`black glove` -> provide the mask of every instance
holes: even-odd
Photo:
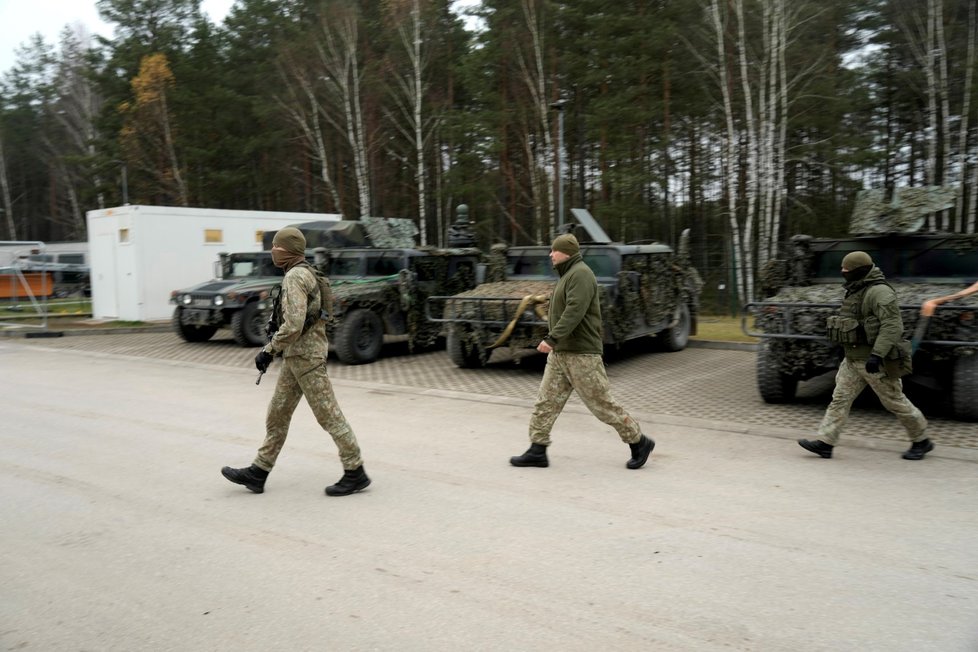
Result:
[[[258,371],[265,373],[274,356],[262,349],[255,357],[255,364]]]
[[[869,373],[874,374],[879,373],[883,360],[881,357],[875,354],[871,354],[865,365],[865,370]]]

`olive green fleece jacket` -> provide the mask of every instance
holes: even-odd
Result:
[[[892,287],[885,283],[885,277],[880,269],[874,266],[864,278],[844,285],[846,293],[840,312],[841,316],[852,317],[858,320],[866,335],[865,342],[844,345],[845,355],[848,359],[855,361],[866,361],[872,353],[885,359],[903,339],[903,324],[897,296]]]
[[[598,286],[594,275],[579,253],[554,267],[560,276],[549,303],[549,332],[544,339],[559,353],[603,354],[603,331]]]

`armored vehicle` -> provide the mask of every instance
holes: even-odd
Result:
[[[242,346],[261,346],[265,341],[264,327],[266,319],[258,305],[259,300],[272,287],[281,282],[283,271],[273,265],[270,251],[220,254],[217,278],[192,287],[171,292],[170,302],[176,305],[171,321],[175,332],[186,342],[200,342],[208,340],[221,328],[231,328],[235,341]]]
[[[263,233],[264,252],[226,253],[220,254],[214,279],[192,287],[171,292],[170,302],[176,305],[171,322],[176,333],[187,342],[199,342],[208,340],[221,328],[231,328],[236,343],[250,347],[263,345],[266,340],[265,326],[268,316],[266,307],[258,304],[274,286],[281,283],[283,271],[273,265],[270,252],[275,231]],[[348,247],[369,247],[373,240],[387,242],[398,229],[401,221],[382,218],[367,218],[362,221],[310,221],[293,225],[304,234],[307,244],[306,257],[309,262],[325,273],[328,268],[327,251]]]
[[[270,251],[275,231],[263,233],[264,252],[221,253],[216,266],[215,278],[192,287],[171,292],[170,301],[176,306],[171,321],[175,332],[186,342],[199,342],[208,340],[221,328],[231,328],[236,343],[248,347],[261,346],[266,342],[265,327],[268,315],[258,304],[276,284],[282,283],[283,271],[273,265]],[[324,270],[325,252],[328,248],[351,246],[365,246],[368,236],[364,225],[360,222],[341,220],[337,221],[311,221],[293,225],[304,233],[307,241],[306,259]]]
[[[328,270],[333,296],[333,315],[327,327],[332,349],[341,361],[348,364],[370,363],[379,357],[384,342],[406,342],[411,350],[424,350],[436,344],[440,333],[440,326],[425,320],[424,307],[428,296],[464,291],[475,286],[477,266],[481,259],[481,252],[474,248],[441,249],[406,247],[350,248],[330,251]]]
[[[946,208],[949,197],[938,188],[896,190],[893,200],[885,200],[879,191],[870,191],[860,196],[851,226],[862,233],[848,238],[816,239],[799,234],[790,239],[790,256],[769,262],[761,276],[769,297],[745,306],[747,313],[754,316],[754,330],[747,333],[762,338],[756,369],[759,394],[768,403],[790,402],[795,396],[798,383],[837,369],[843,357],[841,348],[827,339],[826,318],[836,312],[844,296],[840,269],[843,256],[852,251],[867,251],[898,295],[906,336],[917,346],[913,360],[914,372],[907,380],[950,396],[955,417],[966,420],[978,420],[978,299],[975,295],[940,307],[928,323],[918,322],[921,303],[926,299],[950,294],[973,283],[978,276],[978,235],[919,232],[927,212]]]
[[[585,209],[571,209],[580,224],[581,250],[584,262],[594,271],[600,289],[605,344],[615,345],[640,337],[653,336],[662,349],[673,352],[683,349],[696,329],[701,282],[698,274],[688,261],[688,232],[684,233],[680,255],[664,244],[614,244]],[[514,349],[534,349],[547,332],[547,307],[558,277],[549,258],[549,246],[495,246],[491,255],[488,281],[471,290],[450,296],[431,297],[428,313],[430,321],[447,324],[446,346],[453,362],[460,367],[480,367],[487,363],[493,349],[504,346]]]

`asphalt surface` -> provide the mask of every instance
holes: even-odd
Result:
[[[1,341],[0,516],[0,650],[505,650],[693,650],[973,652],[978,649],[978,467],[971,448],[944,442],[921,463],[899,459],[905,444],[887,436],[853,434],[832,461],[816,458],[790,441],[798,433],[776,415],[756,425],[741,416],[751,409],[711,404],[736,389],[759,410],[765,406],[739,386],[752,385],[751,352],[692,348],[678,354],[638,354],[609,364],[613,387],[659,442],[647,466],[637,471],[625,470],[628,448],[576,402],[557,421],[548,469],[513,469],[506,458],[523,451],[540,360],[499,361],[486,370],[455,370],[442,352],[390,356],[361,368],[329,364],[339,400],[359,437],[373,485],[358,495],[328,499],[321,490],[341,475],[335,448],[303,405],[297,410],[289,440],[262,496],[224,481],[220,466],[249,464],[262,435],[265,406],[276,378],[275,366],[256,388],[251,351],[221,341],[192,347],[162,333]],[[777,408],[804,422],[820,410],[813,404]],[[887,420],[867,405],[856,419]]]
[[[652,413],[662,419],[696,419],[699,425],[795,438],[813,436],[831,397],[833,378],[831,374],[800,384],[797,401],[787,405],[769,405],[760,400],[755,381],[755,353],[747,347],[723,350],[724,343],[693,342],[694,346],[677,353],[648,352],[633,344],[607,362],[614,395],[629,409]],[[333,379],[364,381],[404,387],[448,390],[490,396],[530,400],[535,396],[546,358],[535,354],[513,360],[505,349],[497,352],[485,369],[458,369],[443,350],[410,355],[404,345],[386,345],[382,359],[367,365],[345,365],[331,357],[330,372]],[[28,345],[252,369],[255,350],[236,346],[227,331],[220,331],[211,342],[187,344],[168,331],[149,333],[143,332],[19,340]],[[929,434],[939,447],[935,454],[978,458],[978,424],[951,420],[946,396],[907,383],[907,393],[929,419]],[[907,442],[904,430],[868,389],[855,405],[840,445],[874,446],[886,442]]]

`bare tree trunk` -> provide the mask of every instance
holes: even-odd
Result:
[[[783,199],[785,192],[785,174],[788,109],[788,88],[786,58],[787,42],[787,23],[784,0],[778,0],[776,4],[776,11],[775,22],[777,30],[777,36],[776,40],[777,52],[776,60],[779,71],[778,96],[780,108],[778,137],[776,146],[775,167],[776,178],[773,216],[774,222],[771,234],[771,242],[773,247],[772,256],[777,254],[776,248],[780,240],[781,215]]]
[[[322,28],[325,43],[317,43],[317,49],[326,74],[324,78],[329,96],[339,102],[342,119],[338,119],[324,106],[323,114],[345,137],[352,151],[354,164],[354,176],[358,192],[359,216],[370,216],[372,211],[368,157],[369,151],[367,134],[364,126],[360,94],[360,72],[358,55],[357,16],[352,10],[336,19],[336,35],[328,23],[324,22]]]
[[[546,196],[543,220],[538,215],[536,232],[538,243],[543,242],[553,232],[554,196],[553,184],[560,170],[551,175],[549,171],[555,169],[553,141],[549,117],[549,104],[543,60],[543,36],[541,32],[541,22],[537,12],[536,0],[522,0],[522,7],[526,25],[530,34],[532,61],[528,63],[521,49],[517,51],[518,59],[524,82],[529,92],[538,123],[539,135],[543,138],[544,148],[528,149],[528,163],[534,171],[534,177],[538,171],[546,177],[549,182],[542,184],[537,180],[533,181],[535,197]],[[535,200],[534,205],[539,206],[540,202]],[[544,192],[539,192],[541,184]]]
[[[742,250],[739,223],[737,219],[737,185],[735,144],[737,136],[735,128],[730,87],[727,72],[727,65],[725,49],[725,27],[720,11],[719,0],[710,0],[710,15],[717,41],[717,58],[719,81],[723,100],[725,120],[727,129],[724,151],[724,183],[727,196],[727,215],[730,228],[735,270],[736,291],[740,305],[747,303],[743,280],[743,266],[738,264],[742,257]]]
[[[4,215],[9,240],[18,240],[16,229],[8,176],[6,167],[6,163],[3,145],[2,133],[0,133],[0,192],[2,196]]]
[[[425,140],[423,131],[422,108],[422,102],[424,95],[424,88],[422,79],[424,68],[424,62],[422,58],[422,22],[420,14],[420,8],[418,0],[414,0],[412,8],[412,22],[414,30],[413,48],[411,52],[412,67],[414,75],[414,118],[416,161],[416,176],[419,211],[419,225],[422,245],[427,245],[427,209],[426,174],[424,158]]]
[[[423,114],[423,102],[428,88],[423,79],[426,63],[423,48],[422,32],[423,28],[419,0],[411,0],[410,21],[410,33],[404,26],[402,21],[398,21],[398,33],[409,63],[409,70],[406,74],[395,73],[396,91],[394,95],[395,102],[402,114],[400,119],[386,111],[395,129],[401,132],[414,148],[415,160],[415,179],[418,201],[420,239],[421,245],[427,245],[427,170],[425,164],[425,152],[431,129],[426,123]]]
[[[164,138],[164,143],[171,167],[174,180],[181,204],[184,206],[189,206],[189,199],[186,185],[181,173],[176,153],[175,143],[172,133],[172,128],[170,122],[166,93],[162,92],[160,95],[160,117]]]
[[[744,278],[744,293],[748,299],[753,298],[753,232],[756,206],[757,184],[757,134],[747,61],[747,44],[744,19],[743,0],[735,0],[734,4],[738,23],[738,42],[737,46],[745,111],[745,120],[747,163],[747,175],[745,191],[746,209],[744,218],[742,263]]]
[[[965,214],[964,197],[964,190],[966,182],[969,160],[967,155],[971,96],[973,92],[973,84],[975,60],[976,34],[978,27],[976,23],[976,12],[975,1],[969,4],[967,43],[967,55],[963,93],[963,104],[961,112],[961,121],[959,133],[958,158],[958,182],[956,192],[954,232],[963,232]],[[970,193],[973,200],[976,188],[973,184]],[[978,162],[972,164],[978,169]]]
[[[970,234],[975,233],[976,225],[976,208],[978,208],[978,164],[972,165],[972,177],[968,211],[967,224],[965,232]],[[973,150],[977,158],[978,156],[978,128],[974,128],[975,134]]]
[[[290,61],[287,68],[281,68],[281,74],[291,92],[291,101],[276,99],[279,105],[298,128],[314,160],[318,162],[319,175],[326,187],[332,201],[334,211],[341,213],[342,209],[340,197],[329,164],[329,152],[320,119],[322,109],[316,97],[314,87],[308,76],[298,65]],[[303,106],[308,106],[307,110],[299,109]]]
[[[941,108],[941,131],[939,136],[942,144],[942,162],[939,181],[943,184],[950,184],[951,144],[950,107],[947,59],[948,55],[944,27],[943,0],[936,0],[935,5],[935,44],[937,48],[937,56],[939,60],[938,75],[938,90]],[[940,228],[945,229],[949,228],[950,214],[947,210],[939,212]]]

